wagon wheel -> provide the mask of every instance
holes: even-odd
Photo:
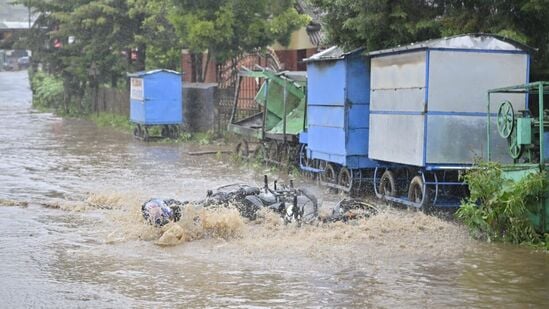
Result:
[[[352,188],[353,182],[353,177],[352,173],[348,168],[344,167],[339,171],[338,184],[340,186],[345,187],[345,192],[350,192]]]
[[[386,170],[383,174],[380,180],[379,189],[380,194],[383,196],[389,196],[393,197],[397,195],[396,178],[393,172],[389,170]]]
[[[141,133],[140,126],[138,125],[136,125],[133,130],[133,133],[134,137],[141,137]]]
[[[171,129],[169,125],[163,125],[161,131],[161,137],[166,138],[171,137]]]
[[[235,153],[241,158],[248,158],[249,154],[248,142],[246,140],[242,140],[236,145],[235,149]]]
[[[497,126],[500,136],[504,138],[508,138],[511,134],[513,130],[514,126],[514,111],[512,106],[509,101],[504,101],[500,106],[498,111],[497,122]]]
[[[253,153],[253,159],[257,162],[263,162],[266,160],[267,156],[267,150],[265,146],[261,141],[256,148]]]
[[[427,212],[431,210],[430,203],[430,196],[429,191],[424,183],[423,178],[419,175],[414,177],[410,183],[408,193],[408,200],[413,203],[414,203],[422,210]]]
[[[363,183],[362,182],[363,175],[362,174],[362,170],[358,169],[359,170],[355,170],[352,172],[353,180],[353,185],[351,189],[351,196],[360,194],[360,191],[361,193]]]
[[[338,176],[336,171],[334,167],[331,163],[326,163],[324,170],[324,171],[321,175],[321,181],[326,183],[337,184]],[[330,188],[330,192],[335,193],[337,193],[338,189]]]
[[[175,125],[174,125],[170,127],[169,133],[169,137],[173,139],[178,139],[180,135],[179,126]]]
[[[267,152],[267,159],[270,161],[279,162],[279,144],[275,141],[271,141],[268,143]]]
[[[510,139],[509,140],[509,152],[511,156],[514,160],[516,160],[520,158],[523,152],[523,146],[517,143],[517,140],[516,135],[511,135]]]
[[[280,165],[283,166],[289,166],[291,155],[291,146],[288,144],[284,143],[279,145],[279,153]]]
[[[322,176],[326,168],[327,162],[323,160],[315,159],[313,163],[314,167],[319,169],[320,171],[321,172],[317,175],[317,179],[319,183],[319,185],[322,180],[323,182],[323,178]]]
[[[309,158],[305,157],[303,163],[305,167],[315,168],[314,167],[314,160],[313,160]],[[315,176],[315,173],[308,171],[304,171],[304,173],[305,177],[309,179],[314,180]]]
[[[145,126],[143,131],[142,132],[142,136],[144,141],[147,142],[149,141],[149,136],[148,127]]]

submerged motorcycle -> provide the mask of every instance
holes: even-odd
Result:
[[[236,207],[242,216],[251,220],[256,220],[259,211],[264,208],[270,209],[280,214],[285,223],[297,222],[299,226],[303,223],[311,223],[318,218],[318,203],[316,197],[304,189],[298,189],[294,187],[293,181],[290,181],[290,186],[280,185],[275,180],[272,188],[269,187],[268,178],[265,174],[263,188],[256,187],[243,184],[233,184],[220,187],[214,191],[208,190],[206,199],[194,203],[177,201],[172,199],[165,200],[161,199],[152,199],[146,202],[142,206],[142,213],[145,220],[151,224],[157,226],[162,226],[172,221],[179,221],[181,217],[181,208],[192,204],[205,207],[218,206],[232,206]]]

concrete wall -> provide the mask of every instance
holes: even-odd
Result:
[[[216,83],[185,83],[183,86],[183,108],[184,118],[188,129],[192,132],[213,130],[218,132],[225,130],[219,119],[220,115],[218,107],[218,88]]]

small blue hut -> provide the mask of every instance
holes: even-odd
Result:
[[[184,122],[183,115],[182,82],[181,73],[169,70],[160,69],[156,70],[129,74],[131,87],[130,92],[130,121],[136,124],[134,131],[134,135],[147,141],[149,137],[148,130],[150,126],[162,126],[162,137],[176,138],[179,134],[179,128]]]

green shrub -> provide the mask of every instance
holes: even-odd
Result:
[[[495,163],[480,163],[477,167],[466,173],[463,180],[469,185],[470,196],[462,202],[460,209],[456,213],[456,217],[466,225],[475,237],[485,239],[489,241],[503,241],[517,244],[524,243],[539,244],[545,241],[535,230],[533,225],[528,216],[529,210],[536,211],[528,208],[532,205],[537,205],[545,192],[547,185],[545,173],[533,173],[516,182],[503,178],[501,166]]]
[[[49,75],[41,71],[37,71],[32,73],[31,84],[31,88],[33,92],[33,106],[37,108],[58,108],[62,104],[63,98],[63,84],[62,80],[52,75]]]
[[[129,120],[127,116],[109,113],[100,113],[98,114],[90,114],[89,119],[94,122],[100,127],[111,127],[125,131],[132,132],[133,126]]]

